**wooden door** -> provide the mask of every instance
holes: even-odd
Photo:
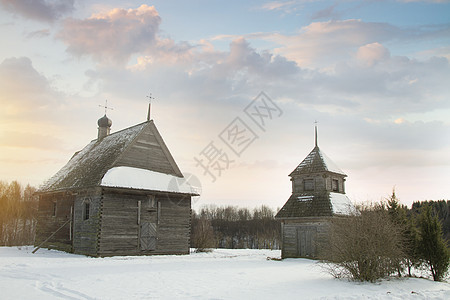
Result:
[[[316,246],[317,226],[310,226],[304,225],[297,228],[297,253],[299,257],[315,257],[316,251]]]
[[[145,251],[151,250],[155,250],[156,248],[156,223],[148,222],[149,221],[145,221],[141,223],[140,230],[140,250]]]
[[[139,250],[144,251],[149,251],[156,250],[157,242],[157,214],[156,207],[155,209],[153,203],[150,199],[150,201],[138,201],[138,222],[139,226],[138,233],[138,240]]]

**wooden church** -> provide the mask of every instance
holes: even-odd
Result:
[[[282,258],[298,257],[315,258],[320,256],[321,246],[327,242],[331,218],[341,215],[347,215],[351,213],[353,209],[352,204],[345,193],[345,178],[348,176],[328,158],[318,146],[317,139],[317,127],[315,127],[315,147],[307,156],[290,174],[292,185],[292,194],[285,204],[275,216],[281,221],[282,246]]]
[[[148,117],[147,121],[111,134],[110,129],[113,122],[105,115],[98,122],[98,138],[92,141],[80,151],[76,152],[65,166],[38,189],[39,201],[38,221],[35,245],[91,256],[169,254],[189,254],[190,241],[191,197],[198,196],[194,188],[187,183],[152,120]]]

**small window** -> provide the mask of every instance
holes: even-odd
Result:
[[[156,200],[154,195],[149,195],[148,198],[148,207],[151,209],[156,209],[157,207]]]
[[[315,187],[314,184],[314,179],[304,179],[304,191],[314,191]]]
[[[338,192],[339,190],[339,183],[338,179],[332,179],[332,191],[334,191]]]
[[[84,205],[84,212],[83,216],[84,220],[88,220],[90,216],[90,202],[85,202]]]
[[[292,180],[292,186],[293,192],[298,193],[296,192],[301,192],[302,190],[302,180],[300,178],[296,178]]]
[[[57,213],[57,205],[56,200],[54,203],[53,201],[52,216],[55,217],[56,217]]]
[[[160,224],[161,214],[161,202],[159,201],[156,202],[157,208],[157,224]]]

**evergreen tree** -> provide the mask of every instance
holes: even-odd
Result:
[[[419,239],[418,248],[420,256],[429,267],[435,281],[442,281],[448,271],[450,255],[446,244],[442,236],[442,230],[441,225],[438,220],[437,216],[432,216],[431,207],[427,204],[423,208],[419,217]]]
[[[411,214],[407,220],[406,229],[403,233],[404,241],[404,252],[406,260],[406,265],[408,272],[408,277],[413,277],[411,272],[413,267],[417,267],[421,265],[420,257],[418,249],[418,244],[419,244],[417,228],[412,215]]]
[[[398,241],[402,250],[404,254],[403,257],[399,257],[397,263],[397,273],[400,278],[405,265],[408,267],[408,273],[411,277],[410,268],[412,255],[410,255],[411,251],[411,247],[414,247],[414,244],[411,244],[411,227],[409,227],[407,215],[407,207],[401,204],[395,193],[395,188],[394,188],[391,196],[387,199],[386,208],[389,216],[391,220],[399,232],[400,236]]]

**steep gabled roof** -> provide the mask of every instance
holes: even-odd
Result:
[[[103,177],[110,168],[124,166],[138,168],[173,175],[179,177],[183,176],[152,121],[148,121],[109,135],[99,140],[93,140],[85,147],[80,151],[75,153],[68,163],[52,177],[40,187],[39,192],[45,192],[90,187],[100,185]],[[140,156],[137,160],[138,153]]]
[[[304,174],[325,172],[329,172],[347,176],[330,158],[323,153],[317,145],[307,156],[295,169],[289,176]]]

